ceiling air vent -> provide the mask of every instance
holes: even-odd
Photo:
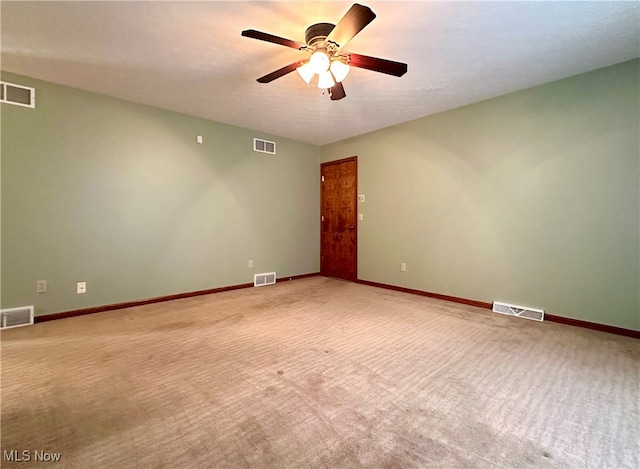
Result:
[[[254,274],[254,287],[276,284],[276,272],[270,273]]]
[[[493,302],[493,312],[502,314],[515,316],[533,320],[542,321],[544,320],[544,311],[540,309],[533,308],[522,306],[515,305],[499,302]]]
[[[0,102],[4,103],[33,108],[35,108],[35,89],[33,88],[6,82],[0,82]]]
[[[34,306],[26,306],[24,307],[13,308],[0,310],[0,328],[4,329],[22,326],[31,325],[34,323]]]
[[[276,154],[276,143],[274,142],[256,138],[253,138],[253,147],[254,151],[259,152],[271,154]]]

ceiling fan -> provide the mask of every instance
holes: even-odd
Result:
[[[407,64],[343,51],[343,47],[357,34],[377,17],[370,8],[359,4],[353,4],[344,16],[336,25],[329,23],[319,23],[311,25],[306,29],[305,36],[306,44],[251,29],[242,31],[243,36],[294,48],[311,54],[308,59],[297,61],[257,79],[258,83],[268,83],[295,70],[307,84],[318,74],[318,88],[327,89],[331,100],[340,100],[346,96],[342,82],[348,74],[351,66],[366,69],[399,77],[407,73]]]

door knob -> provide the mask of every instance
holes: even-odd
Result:
[[[349,231],[351,231],[355,229],[355,226],[353,225],[349,225],[348,228]]]

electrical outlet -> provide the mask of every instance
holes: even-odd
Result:
[[[363,221],[364,217],[363,218],[363,213],[359,213],[358,218],[359,221]]]
[[[77,285],[77,294],[82,294],[86,293],[86,282],[78,282]]]
[[[253,260],[249,260],[248,263],[248,268],[250,268],[250,269],[254,267],[254,263]]]
[[[38,280],[37,283],[36,288],[36,292],[39,293],[46,293],[47,291],[47,281],[45,280]]]
[[[406,270],[406,263],[401,263],[400,266],[400,270],[403,272],[407,271]]]
[[[202,144],[203,142],[203,137],[199,135],[198,135],[196,140],[197,144]]]

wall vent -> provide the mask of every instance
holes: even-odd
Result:
[[[25,326],[34,324],[34,306],[26,306],[24,307],[13,308],[0,310],[0,329],[6,329],[16,327]]]
[[[271,154],[276,154],[276,143],[274,142],[256,138],[253,138],[253,147],[254,151],[259,152]]]
[[[493,302],[493,312],[508,315],[539,321],[544,321],[544,311],[540,309],[533,308],[504,303],[500,302]]]
[[[0,81],[0,102],[10,104],[27,107],[35,108],[35,88],[28,87],[11,83]]]
[[[275,271],[270,273],[263,273],[254,275],[254,287],[276,284],[276,275]]]

